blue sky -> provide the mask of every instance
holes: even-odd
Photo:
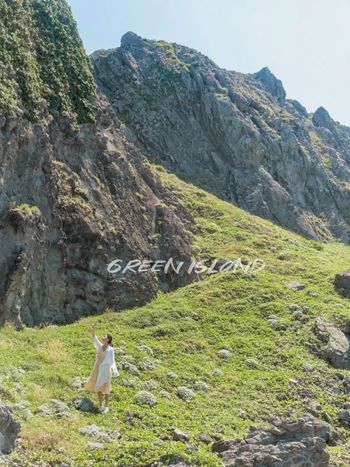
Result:
[[[79,30],[88,53],[101,48],[113,48],[119,46],[121,35],[130,30],[146,38],[172,41],[194,48],[209,56],[221,67],[242,72],[254,72],[266,66],[282,81],[289,97],[298,100],[311,112],[321,105],[327,109],[334,119],[350,126],[349,102],[350,98],[350,61],[348,53],[350,41],[350,0],[157,0],[68,0],[78,24]]]

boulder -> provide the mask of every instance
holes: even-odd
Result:
[[[232,355],[232,353],[227,349],[221,349],[217,352],[217,356],[223,359],[226,359],[231,357]]]
[[[97,412],[97,408],[94,403],[90,398],[75,398],[72,403],[72,404],[74,408],[83,412]]]
[[[49,417],[53,417],[61,419],[62,418],[70,418],[73,416],[70,412],[69,408],[66,404],[59,400],[53,399],[51,399],[46,403],[42,405],[38,408],[38,412],[45,416]]]
[[[176,393],[179,398],[184,400],[187,401],[191,400],[195,398],[195,392],[190,389],[184,386],[182,386],[178,388]]]
[[[341,295],[346,296],[350,296],[350,270],[345,270],[347,271],[340,272],[336,274],[334,281],[334,286],[335,288]]]
[[[136,402],[140,405],[147,405],[151,407],[157,404],[157,400],[155,396],[151,393],[147,391],[143,390],[143,391],[138,392],[136,396]]]
[[[189,441],[189,436],[187,433],[183,432],[180,430],[176,428],[175,428],[172,433],[174,441],[180,441],[185,442]]]
[[[14,419],[10,408],[5,406],[0,400],[0,453],[7,454],[13,450],[17,436],[20,430],[20,425]]]
[[[258,427],[251,427],[245,440],[219,441],[213,444],[213,451],[219,453],[223,460],[223,466],[257,467],[299,466],[318,467],[325,467],[329,465],[329,455],[325,449],[326,443],[332,441],[332,435],[328,425],[311,417],[305,417],[295,421],[275,421],[272,427],[268,428]]]
[[[348,331],[349,324],[347,321],[341,329],[334,326],[328,326],[322,322],[322,321],[319,317],[316,322],[315,333],[319,340],[324,344],[325,344],[321,350],[321,355],[333,368],[346,369],[350,368],[350,335],[343,331]]]

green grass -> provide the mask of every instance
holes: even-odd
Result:
[[[0,81],[0,110],[11,115],[14,107],[18,107],[23,111],[26,118],[35,121],[46,117],[50,114],[68,112],[75,122],[82,123],[95,121],[95,105],[96,89],[87,57],[69,6],[65,0],[0,0],[0,60],[1,64]]]
[[[107,312],[100,317],[99,336],[108,331],[114,335],[114,345],[134,357],[137,364],[147,358],[155,363],[155,369],[142,371],[136,388],[122,386],[122,379],[132,379],[123,369],[119,378],[114,380],[110,414],[104,416],[77,412],[72,409],[73,419],[60,421],[36,415],[36,409],[50,398],[62,399],[68,404],[79,394],[69,386],[75,376],[88,376],[94,360],[94,352],[90,340],[90,329],[96,317],[85,318],[71,325],[41,329],[25,329],[17,333],[10,325],[0,330],[0,369],[26,368],[26,376],[17,379],[23,383],[23,394],[16,393],[13,382],[4,377],[0,385],[4,400],[11,405],[26,399],[34,416],[25,421],[21,411],[15,409],[16,416],[21,419],[23,448],[12,455],[27,460],[28,465],[46,461],[61,460],[79,466],[93,460],[93,465],[143,466],[167,454],[175,453],[202,466],[220,466],[219,460],[209,447],[197,440],[202,431],[218,438],[242,438],[250,425],[266,424],[271,414],[283,414],[293,408],[295,417],[308,412],[301,396],[302,389],[312,391],[325,412],[331,417],[333,427],[347,434],[337,423],[338,406],[348,398],[344,393],[334,394],[328,389],[338,384],[336,374],[347,374],[346,370],[334,370],[310,351],[317,343],[312,330],[317,314],[331,323],[338,323],[349,316],[349,302],[335,294],[332,283],[335,272],[348,268],[350,257],[350,248],[337,242],[324,244],[308,240],[273,225],[176,178],[160,168],[154,168],[163,180],[194,218],[193,232],[196,258],[209,261],[215,257],[235,260],[260,258],[266,262],[266,268],[254,277],[229,273],[204,276],[203,280],[171,293],[160,293],[155,300],[144,307],[117,313]],[[120,428],[122,439],[106,445],[104,451],[88,452],[84,446],[91,440],[78,433],[80,428],[93,423],[108,428]],[[152,409],[135,404],[135,395],[144,382],[152,379],[159,385],[153,392],[159,402]],[[176,397],[176,388],[183,385],[194,389],[196,381],[205,381],[211,386],[207,392],[196,391],[196,399],[187,403]],[[288,306],[294,302],[307,312],[308,321],[303,324],[293,318]],[[331,449],[332,459],[340,464],[350,444],[346,442]],[[190,434],[190,441],[186,443],[171,441],[171,430],[176,427]],[[307,288],[295,293],[282,284],[287,280],[303,281]],[[274,314],[287,328],[284,332],[270,328],[267,318]],[[127,422],[124,414],[128,410],[140,415],[133,427]],[[217,356],[217,351],[223,347],[232,351],[232,357],[224,361]],[[153,357],[137,349],[143,343],[154,350]],[[260,365],[252,370],[245,361],[253,357]],[[162,388],[172,394],[170,400],[158,396]],[[306,371],[303,366],[307,362],[311,363],[315,371]],[[198,452],[187,449],[192,443],[198,443]],[[171,379],[166,375],[170,372],[177,373],[178,379]],[[318,296],[310,295],[310,291],[318,291]]]

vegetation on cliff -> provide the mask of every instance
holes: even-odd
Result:
[[[75,117],[78,123],[91,121],[94,117],[94,107],[95,85],[89,67],[89,62],[85,52],[69,7],[64,0],[53,0],[49,1],[41,0],[0,0],[0,108],[8,114],[16,108],[23,110],[26,117],[34,121],[50,114],[68,112]]]

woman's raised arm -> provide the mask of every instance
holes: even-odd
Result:
[[[96,335],[96,329],[97,323],[96,321],[93,325],[92,330],[92,341],[95,348],[98,352],[102,347],[102,344],[98,339]]]

